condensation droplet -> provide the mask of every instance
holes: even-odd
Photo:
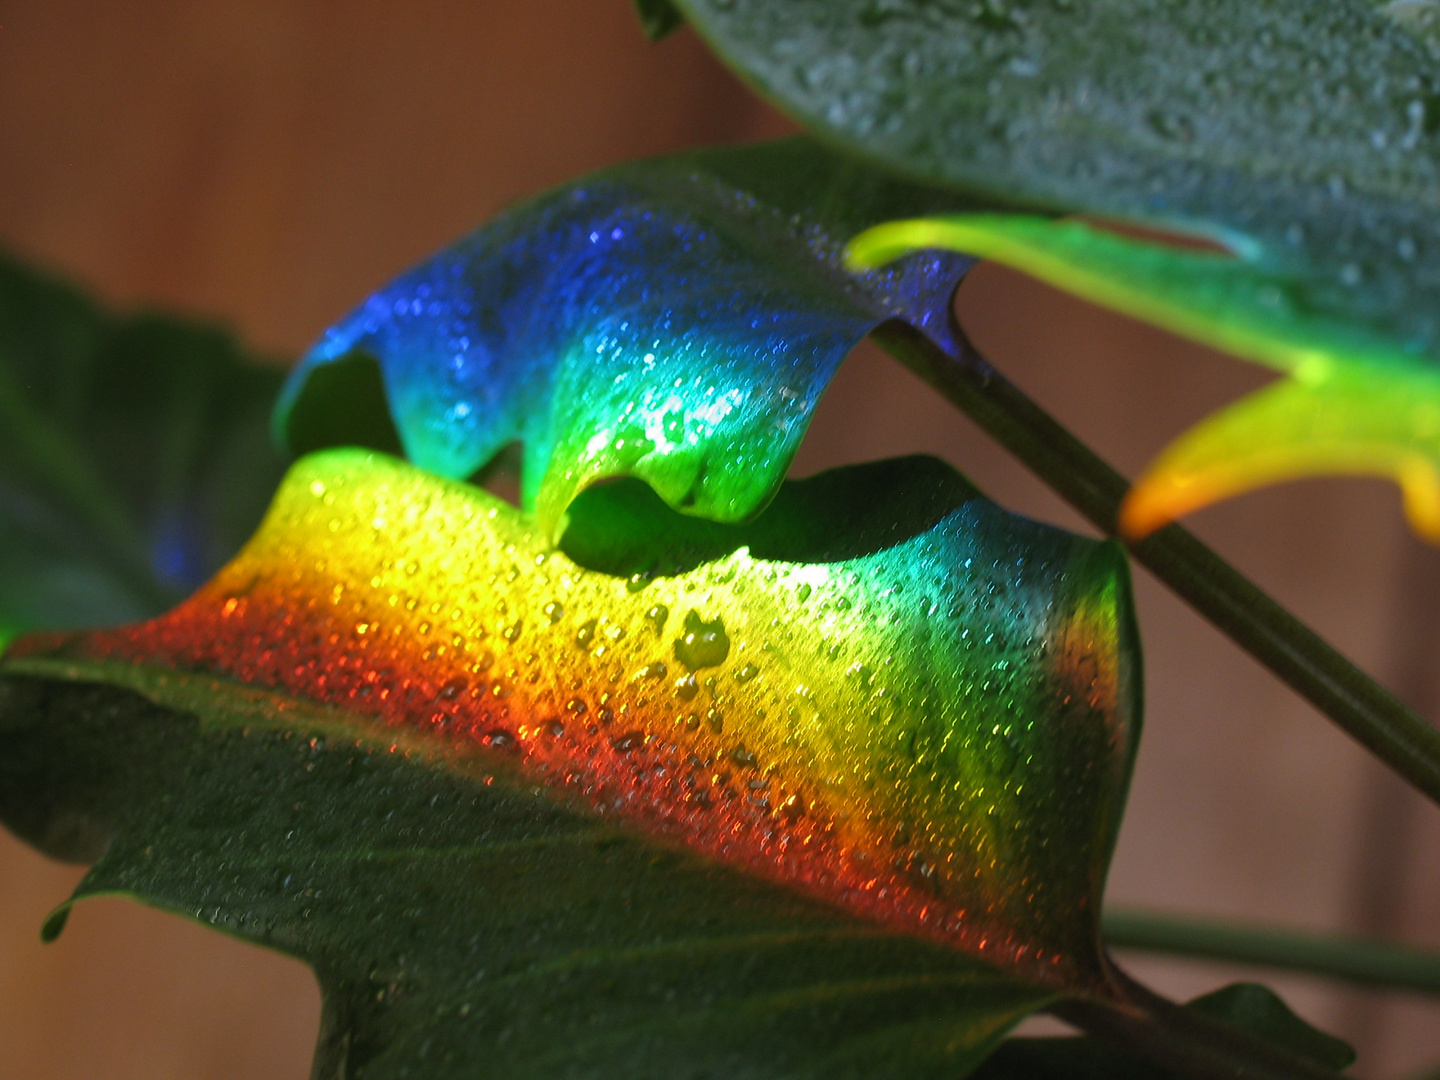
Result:
[[[482,738],[484,745],[497,749],[511,749],[517,746],[517,741],[514,735],[506,729],[496,727],[486,732]]]
[[[693,610],[685,616],[684,633],[674,644],[674,652],[677,659],[693,672],[702,668],[720,666],[728,656],[730,641],[724,629],[723,620],[717,619],[708,623],[701,619],[698,613]]]
[[[576,644],[582,648],[588,648],[594,639],[599,619],[592,618],[583,623],[578,629],[575,636]]]
[[[644,745],[645,737],[643,732],[633,730],[624,733],[612,740],[612,748],[621,753],[627,753]]]

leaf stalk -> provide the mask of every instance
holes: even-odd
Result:
[[[1415,947],[1351,937],[1341,937],[1137,912],[1114,911],[1105,913],[1104,932],[1108,946],[1235,962],[1331,977],[1358,984],[1440,995],[1440,954]]]
[[[1166,1000],[1115,969],[1111,972],[1118,1000],[1074,999],[1052,1007],[1049,1011],[1061,1019],[1125,1050],[1192,1080],[1334,1080],[1337,1074],[1237,1029]]]

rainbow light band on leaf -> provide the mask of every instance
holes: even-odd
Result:
[[[1078,296],[1287,374],[1287,379],[1212,416],[1175,441],[1136,484],[1121,513],[1121,531],[1136,539],[1184,514],[1218,500],[1278,481],[1335,473],[1390,476],[1400,484],[1410,520],[1419,534],[1440,542],[1440,371],[1421,357],[1418,346],[1369,327],[1312,312],[1314,298],[1345,283],[1319,281],[1314,267],[1291,265],[1243,245],[1240,259],[1121,237],[1086,224],[1024,215],[972,215],[887,223],[854,238],[847,257],[851,266],[865,269],[920,249],[945,248],[998,261]]]
[[[523,442],[522,502],[550,537],[558,535],[566,507],[580,490],[607,476],[638,476],[682,512],[724,522],[743,521],[761,509],[781,483],[823,389],[850,350],[881,321],[901,317],[955,352],[950,297],[972,260],[936,252],[891,270],[852,274],[841,265],[845,231],[834,236],[820,219],[794,213],[762,191],[785,168],[827,184],[855,165],[805,140],[754,150],[744,148],[616,167],[525,203],[385,286],[323,336],[294,371],[276,412],[277,433],[295,448],[294,418],[321,370],[361,354],[379,363],[390,413],[406,458],[439,475],[465,480],[513,440]],[[882,198],[883,205],[955,202],[910,186]],[[337,438],[306,442],[299,449],[371,441]],[[856,200],[883,181],[866,177],[870,188],[854,184]]]
[[[919,458],[794,484],[796,519],[735,536],[748,542],[717,555],[712,524],[704,561],[669,576],[617,575],[584,568],[547,545],[533,524],[499,499],[382,456],[349,450],[312,455],[291,470],[259,535],[213,582],[166,617],[118,630],[24,639],[13,663],[45,656],[203,672],[319,701],[499,756],[565,799],[843,906],[887,926],[931,936],[1053,985],[1088,985],[1104,977],[1097,930],[1099,900],[1138,734],[1138,675],[1126,563],[1119,549],[1006,514]],[[933,519],[879,541],[844,524],[871,496],[900,486],[909,505],[930,500]],[[828,563],[755,556],[831,542],[806,537],[818,525],[853,547]],[[825,488],[827,511],[807,494]]]

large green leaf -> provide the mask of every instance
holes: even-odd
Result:
[[[499,499],[380,456],[350,449],[309,456],[292,469],[261,532],[216,579],[171,614],[131,628],[21,639],[2,660],[0,812],[13,829],[56,854],[99,859],[77,895],[122,891],[308,959],[328,995],[318,1076],[963,1076],[1018,1018],[1067,994],[1105,999],[1111,990],[1098,936],[1098,905],[1137,737],[1138,684],[1125,562],[1118,549],[1004,514],[941,464],[913,458],[793,483],[754,524],[732,528],[677,516],[642,487],[596,487],[575,503],[561,550],[550,551],[536,525]]]
[[[1054,226],[1036,219],[961,221],[957,230],[911,231],[907,246],[934,243],[1006,261],[1087,296],[1291,372],[1283,390],[1249,401],[1185,438],[1141,484],[1126,521],[1136,535],[1211,499],[1279,479],[1330,471],[1383,473],[1401,480],[1413,521],[1428,535],[1440,537],[1440,316],[1440,80],[1429,43],[1434,26],[1412,16],[1419,5],[1351,0],[1202,0],[1165,6],[1142,0],[674,0],[722,57],[812,130],[910,176],[1030,209],[1094,215],[1209,238],[1235,253],[1231,261],[1134,242],[1124,245],[1086,226]]]
[[[278,367],[257,365],[217,328],[157,315],[120,318],[105,313],[76,290],[0,256],[0,646],[19,627],[64,627],[121,622],[153,614],[180,600],[231,556],[254,529],[282,471],[282,461],[268,442],[266,414],[283,378]]]
[[[58,856],[99,858],[76,897],[121,893],[310,960],[324,989],[325,1010],[314,1075],[325,1080],[505,1077],[953,1077],[963,1075],[1013,1024],[1054,996],[934,944],[881,931],[827,907],[641,838],[551,801],[486,760],[434,757],[356,727],[354,718],[200,679],[174,678],[161,695],[184,711],[167,710],[112,686],[20,679],[1,681],[0,810],[15,829]],[[46,929],[59,933],[65,908]]]

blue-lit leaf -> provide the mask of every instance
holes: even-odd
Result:
[[[857,231],[893,216],[977,205],[894,179],[803,139],[756,147],[691,154],[611,168],[521,205],[389,284],[325,334],[292,376],[276,418],[278,430],[296,452],[348,442],[389,449],[396,440],[416,464],[450,478],[469,477],[512,440],[524,443],[523,501],[553,538],[569,503],[583,487],[609,476],[636,475],[682,512],[727,522],[745,520],[764,506],[782,479],[821,392],[846,354],[878,322],[902,317],[954,352],[949,305],[955,286],[974,260],[950,254],[918,255],[885,270],[851,274],[842,266],[843,244]],[[378,362],[394,431],[376,401],[381,386],[364,356]]]

